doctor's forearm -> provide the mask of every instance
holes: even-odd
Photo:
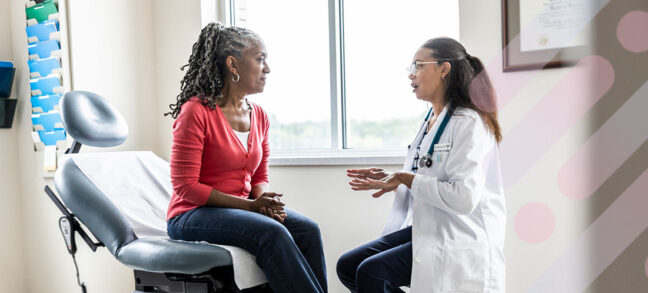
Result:
[[[395,175],[401,183],[405,185],[409,188],[411,188],[413,180],[415,176],[415,174],[410,172],[400,170],[402,171],[396,171]]]

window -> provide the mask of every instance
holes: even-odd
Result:
[[[265,43],[268,53],[268,64],[271,70],[264,93],[249,97],[249,99],[262,106],[270,117],[271,131],[270,137],[273,153],[279,150],[314,149],[327,149],[331,147],[330,70],[328,44],[328,20],[327,3],[322,1],[284,0],[278,1],[256,0],[240,1],[236,3],[235,25],[249,28],[261,36]],[[288,13],[288,11],[297,11],[300,13]]]
[[[228,0],[230,24],[246,27],[258,33],[265,40],[268,53],[268,62],[271,70],[265,92],[249,98],[262,106],[271,117],[271,145],[274,156],[320,153],[342,153],[360,150],[404,155],[405,147],[411,142],[428,106],[412,94],[406,69],[419,46],[428,39],[441,36],[459,39],[459,13],[458,0],[409,0],[396,2],[383,0],[333,0],[325,1],[281,0]]]

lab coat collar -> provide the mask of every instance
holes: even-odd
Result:
[[[414,140],[415,145],[423,134],[426,126],[426,122],[433,117],[434,111],[434,107],[431,107],[430,111],[431,115],[425,120],[422,123],[418,133]],[[437,125],[443,118],[448,111],[449,107],[449,103],[446,103],[446,104],[441,112],[440,111],[439,118],[435,121],[435,125],[433,127]]]
[[[447,103],[442,110],[427,135],[423,139],[421,143],[421,150],[426,154],[434,137],[439,128],[439,127],[449,110],[449,104]],[[424,123],[419,132],[419,136],[417,136],[417,140],[414,142],[418,143],[418,140],[423,134],[425,127],[427,127],[427,123]],[[432,107],[432,111],[434,111],[433,109]],[[432,116],[432,114],[430,118],[434,116]]]

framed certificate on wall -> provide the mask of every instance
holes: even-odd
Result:
[[[552,68],[572,65],[585,55],[588,49],[588,34],[585,28],[591,19],[592,15],[592,10],[588,0],[502,0],[502,32],[503,68],[504,72],[513,71]]]

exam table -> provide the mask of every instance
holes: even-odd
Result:
[[[74,257],[76,251],[75,234],[79,235],[93,251],[104,246],[118,261],[134,270],[135,292],[203,293],[228,292],[270,292],[263,274],[254,261],[254,257],[240,248],[216,245],[204,242],[191,242],[172,240],[166,235],[166,210],[172,193],[168,163],[151,152],[98,152],[78,154],[82,145],[97,147],[110,147],[122,144],[128,136],[128,128],[123,117],[107,100],[91,92],[72,91],[65,94],[59,103],[63,124],[67,132],[74,140],[60,162],[53,181],[58,197],[48,185],[44,190],[63,214],[58,222],[69,252]],[[85,284],[78,281],[82,291],[86,292]],[[91,232],[86,233],[80,223]],[[98,242],[92,239],[88,234],[92,235]],[[238,288],[250,288],[245,291]]]

